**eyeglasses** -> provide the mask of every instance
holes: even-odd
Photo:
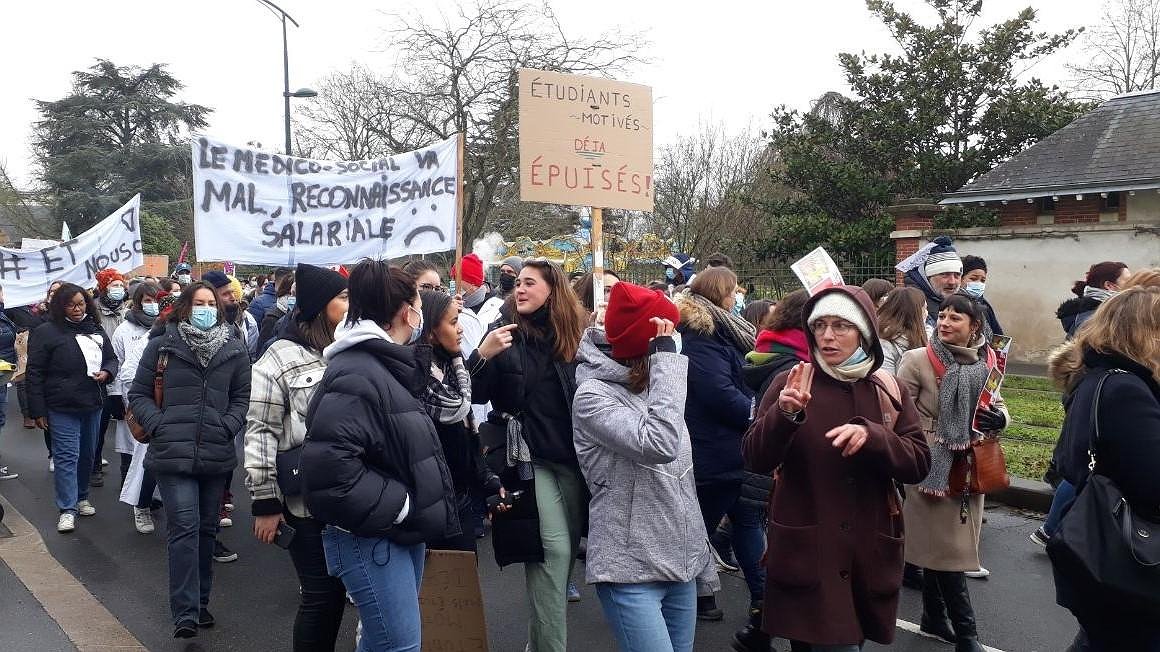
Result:
[[[420,283],[417,288],[422,291],[431,291],[441,293],[446,293],[447,289],[441,285],[437,285],[429,283]]]
[[[825,332],[827,328],[830,328],[836,336],[844,336],[856,330],[856,326],[846,321],[841,321],[827,322],[823,320],[818,320],[811,324],[811,329],[814,335],[818,337],[822,336]]]

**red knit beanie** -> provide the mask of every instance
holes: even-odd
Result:
[[[98,291],[103,293],[110,283],[117,280],[124,281],[124,277],[116,270],[111,268],[107,268],[95,274],[98,285]]]
[[[461,276],[462,280],[474,286],[481,286],[484,282],[484,269],[482,260],[476,254],[472,253],[465,256],[461,259],[460,265],[462,269]],[[455,269],[453,266],[451,276],[455,278]]]
[[[680,315],[677,306],[662,293],[625,282],[619,282],[612,288],[605,316],[605,327],[607,340],[612,346],[612,356],[619,360],[627,360],[640,357],[647,354],[650,340],[656,336],[656,326],[649,320],[653,318],[663,318],[678,324]]]

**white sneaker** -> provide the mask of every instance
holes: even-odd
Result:
[[[104,467],[108,466],[109,464],[108,460],[104,458],[102,458],[101,461],[101,466]]]
[[[92,516],[96,514],[96,508],[87,500],[82,500],[77,503],[77,514],[81,516]]]
[[[966,577],[977,579],[983,579],[987,578],[991,574],[989,570],[984,567],[980,566],[979,570],[973,571],[969,571],[965,572]]]
[[[225,527],[232,527],[233,523],[231,516],[222,516],[219,521],[219,526],[224,528]]]
[[[57,529],[59,533],[67,533],[75,530],[75,515],[71,512],[62,512],[59,517]]]
[[[141,508],[133,507],[134,524],[137,531],[142,534],[150,534],[154,532],[155,528],[151,513],[148,508]]]
[[[48,468],[50,473],[54,473],[55,471],[55,464],[53,459],[49,457],[49,463]]]

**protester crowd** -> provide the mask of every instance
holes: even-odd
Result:
[[[164,516],[173,636],[187,639],[216,624],[210,609],[214,564],[238,559],[217,537],[235,521],[232,478],[240,463],[250,495],[254,537],[286,548],[301,586],[292,639],[295,650],[336,650],[347,599],[358,608],[358,650],[419,650],[421,631],[419,599],[427,550],[471,551],[489,527],[496,563],[524,565],[529,608],[527,650],[563,652],[569,639],[567,607],[578,579],[594,585],[609,627],[622,651],[692,651],[697,622],[721,620],[719,570],[742,574],[751,608],[732,645],[738,652],[769,651],[772,638],[790,639],[794,651],[847,652],[893,641],[901,587],[922,591],[921,631],[967,652],[982,651],[967,579],[988,575],[980,557],[987,466],[980,460],[1011,421],[1002,396],[985,388],[993,369],[1003,364],[1000,320],[986,297],[987,264],[941,236],[903,264],[904,286],[880,278],[762,301],[745,296],[727,256],[715,254],[699,272],[696,259],[677,253],[665,260],[655,282],[644,288],[605,271],[601,297],[590,274],[570,279],[556,263],[540,259],[500,261],[490,284],[485,263],[472,253],[444,271],[427,261],[362,261],[348,269],[298,265],[245,281],[213,269],[194,279],[191,266],[180,263],[169,278],[128,277],[102,270],[91,288],[56,281],[40,304],[0,311],[0,359],[13,365],[24,428],[43,430],[62,535],[96,512],[89,489],[106,483],[104,457],[116,452],[127,524],[150,536]],[[1160,269],[1133,273],[1121,262],[1093,264],[1057,313],[1069,341],[1052,356],[1051,375],[1064,392],[1067,418],[1053,461],[1054,504],[1032,540],[1046,546],[1055,567],[1058,600],[1078,618],[1075,650],[1160,650],[1156,597],[1124,603],[1127,579],[1083,571],[1097,554],[1129,568],[1160,509]],[[1129,508],[1116,512],[1144,533],[1126,547],[1095,551],[1075,534],[1112,489]],[[582,576],[572,576],[577,556],[586,559]],[[0,460],[0,480],[18,476]],[[0,386],[0,427],[8,395]]]

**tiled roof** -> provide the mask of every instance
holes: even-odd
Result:
[[[1160,90],[1127,94],[1113,98],[949,195],[942,203],[1024,198],[1081,191],[1106,192],[1160,187]]]

